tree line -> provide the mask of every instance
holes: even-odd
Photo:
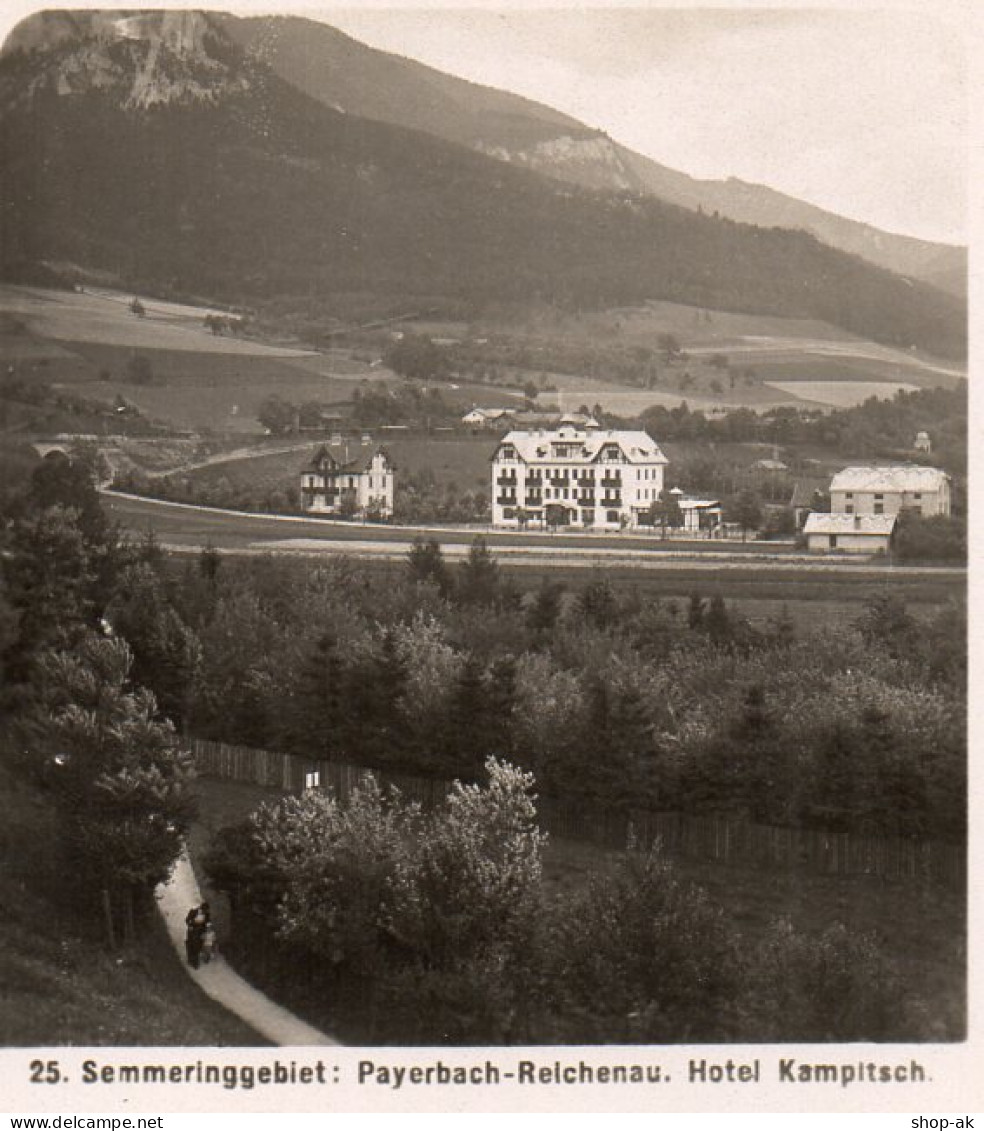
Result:
[[[544,882],[543,855],[547,842],[537,825],[533,776],[492,757],[475,784],[454,783],[444,802],[428,812],[367,776],[344,804],[320,789],[261,806],[248,820],[219,831],[204,864],[213,883],[231,898],[235,961],[260,980],[275,978],[279,989],[317,1020],[323,1008],[343,1038],[362,1044],[571,1044],[914,1039],[928,1034],[921,997],[883,957],[874,938],[834,923],[818,935],[804,934],[785,919],[774,920],[758,938],[747,938],[700,889],[684,881],[658,852],[630,851],[572,890],[556,891]]]

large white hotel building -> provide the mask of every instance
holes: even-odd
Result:
[[[652,438],[644,431],[622,431],[582,430],[566,426],[553,431],[511,431],[503,437],[492,458],[493,525],[503,527],[551,524],[603,529],[620,529],[639,525],[641,515],[648,513],[663,491],[664,469],[668,461]]]

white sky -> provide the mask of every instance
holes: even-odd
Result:
[[[968,89],[980,73],[968,70],[968,47],[984,38],[978,0],[840,0],[840,8],[810,9],[810,0],[773,0],[769,10],[745,6],[744,0],[715,0],[716,8],[694,8],[679,0],[653,2],[570,0],[341,0],[334,8],[319,0],[279,7],[279,11],[323,19],[370,45],[414,58],[450,73],[527,96],[560,109],[659,162],[699,177],[736,177],[768,185],[840,213],[894,231],[950,242],[967,241]],[[42,3],[37,0],[1,0],[0,33]],[[244,14],[273,11],[270,0],[215,0],[214,6]],[[73,7],[108,7],[111,0],[74,0]],[[154,0],[153,7],[192,6],[179,0]]]

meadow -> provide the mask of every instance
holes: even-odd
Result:
[[[255,416],[262,401],[274,393],[296,404],[312,401],[335,407],[349,404],[360,384],[393,381],[395,376],[378,362],[390,342],[387,332],[369,336],[363,346],[312,350],[273,324],[263,324],[267,339],[212,334],[203,321],[213,309],[140,297],[146,314],[139,318],[129,311],[130,295],[91,289],[81,293],[4,285],[0,286],[0,361],[12,372],[57,386],[76,386],[84,396],[108,404],[121,397],[154,421],[179,429],[240,436],[264,433]],[[476,383],[464,365],[462,375],[438,386],[446,403],[464,412],[474,405],[493,407],[523,403],[515,387],[531,377],[542,385],[538,404],[567,411],[597,404],[615,415],[634,415],[653,405],[689,405],[707,410],[729,406],[844,405],[874,394],[889,396],[900,386],[948,384],[961,374],[957,369],[859,339],[822,322],[706,311],[669,303],[650,303],[643,306],[575,316],[549,309],[509,310],[472,323],[408,322],[401,329],[450,340],[486,340],[480,335],[500,333],[517,342],[559,341],[565,348],[647,348],[658,354],[660,335],[675,334],[688,357],[660,369],[659,386],[648,390],[580,374],[511,364],[505,356],[494,361],[497,375]],[[151,379],[135,382],[129,372],[135,353],[145,356]],[[713,353],[723,353],[737,372],[735,380],[713,364]],[[742,375],[751,367],[754,380]]]

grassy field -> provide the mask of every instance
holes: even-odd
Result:
[[[799,930],[818,934],[835,922],[875,935],[887,958],[897,963],[905,982],[917,988],[931,1011],[941,1039],[951,1039],[963,1032],[966,1021],[965,982],[966,910],[961,895],[933,885],[895,883],[864,877],[829,877],[675,860],[680,877],[703,888],[750,941],[760,939],[774,919],[787,916]],[[193,837],[193,852],[203,853],[214,830],[242,820],[263,801],[275,801],[281,792],[241,783],[202,779],[198,783],[203,821]],[[551,839],[544,856],[544,876],[548,894],[566,893],[615,868],[619,855],[582,842]],[[330,1026],[330,1015],[311,1018]]]
[[[790,393],[817,405],[849,408],[861,404],[870,397],[888,398],[900,391],[912,392],[917,386],[907,383],[841,380],[806,380],[799,381],[769,381],[767,386],[783,393]]]
[[[147,312],[141,319],[128,310],[129,295],[91,289],[84,294],[2,285],[0,289],[0,364],[48,383],[77,386],[82,395],[108,403],[120,395],[154,420],[180,428],[242,435],[263,433],[255,417],[260,401],[274,392],[298,404],[309,399],[333,405],[349,401],[360,382],[394,380],[384,367],[344,349],[317,351],[297,348],[298,342],[264,342],[210,333],[203,324],[208,308],[142,299]],[[644,307],[572,317],[553,311],[515,312],[501,323],[409,325],[405,328],[451,339],[501,330],[518,337],[539,335],[569,343],[616,343],[620,346],[658,348],[659,334],[674,333],[689,353],[688,361],[660,367],[660,385],[652,390],[623,386],[593,377],[515,370],[508,376],[513,382],[532,375],[556,387],[540,394],[541,403],[568,411],[597,403],[617,415],[633,415],[654,404],[674,406],[685,400],[694,407],[844,404],[875,392],[889,396],[899,384],[928,385],[952,383],[956,370],[855,338],[823,323],[717,312],[708,319],[693,308],[654,302]],[[445,400],[463,412],[475,404],[490,407],[521,403],[514,388],[461,381],[441,385]],[[724,352],[734,367],[755,367],[755,381],[734,380],[709,365],[712,352]],[[138,385],[127,379],[126,366],[136,351],[148,357],[154,381]],[[682,374],[690,369],[694,384],[682,387]]]
[[[45,796],[14,779],[0,763],[0,905],[5,911],[0,943],[0,1045],[19,1047],[58,1045],[220,1045],[229,1046],[265,1044],[254,1031],[206,997],[187,977],[156,913],[150,911],[136,944],[111,953],[103,944],[100,924],[91,907],[78,901],[70,862],[59,853],[57,824]]]

